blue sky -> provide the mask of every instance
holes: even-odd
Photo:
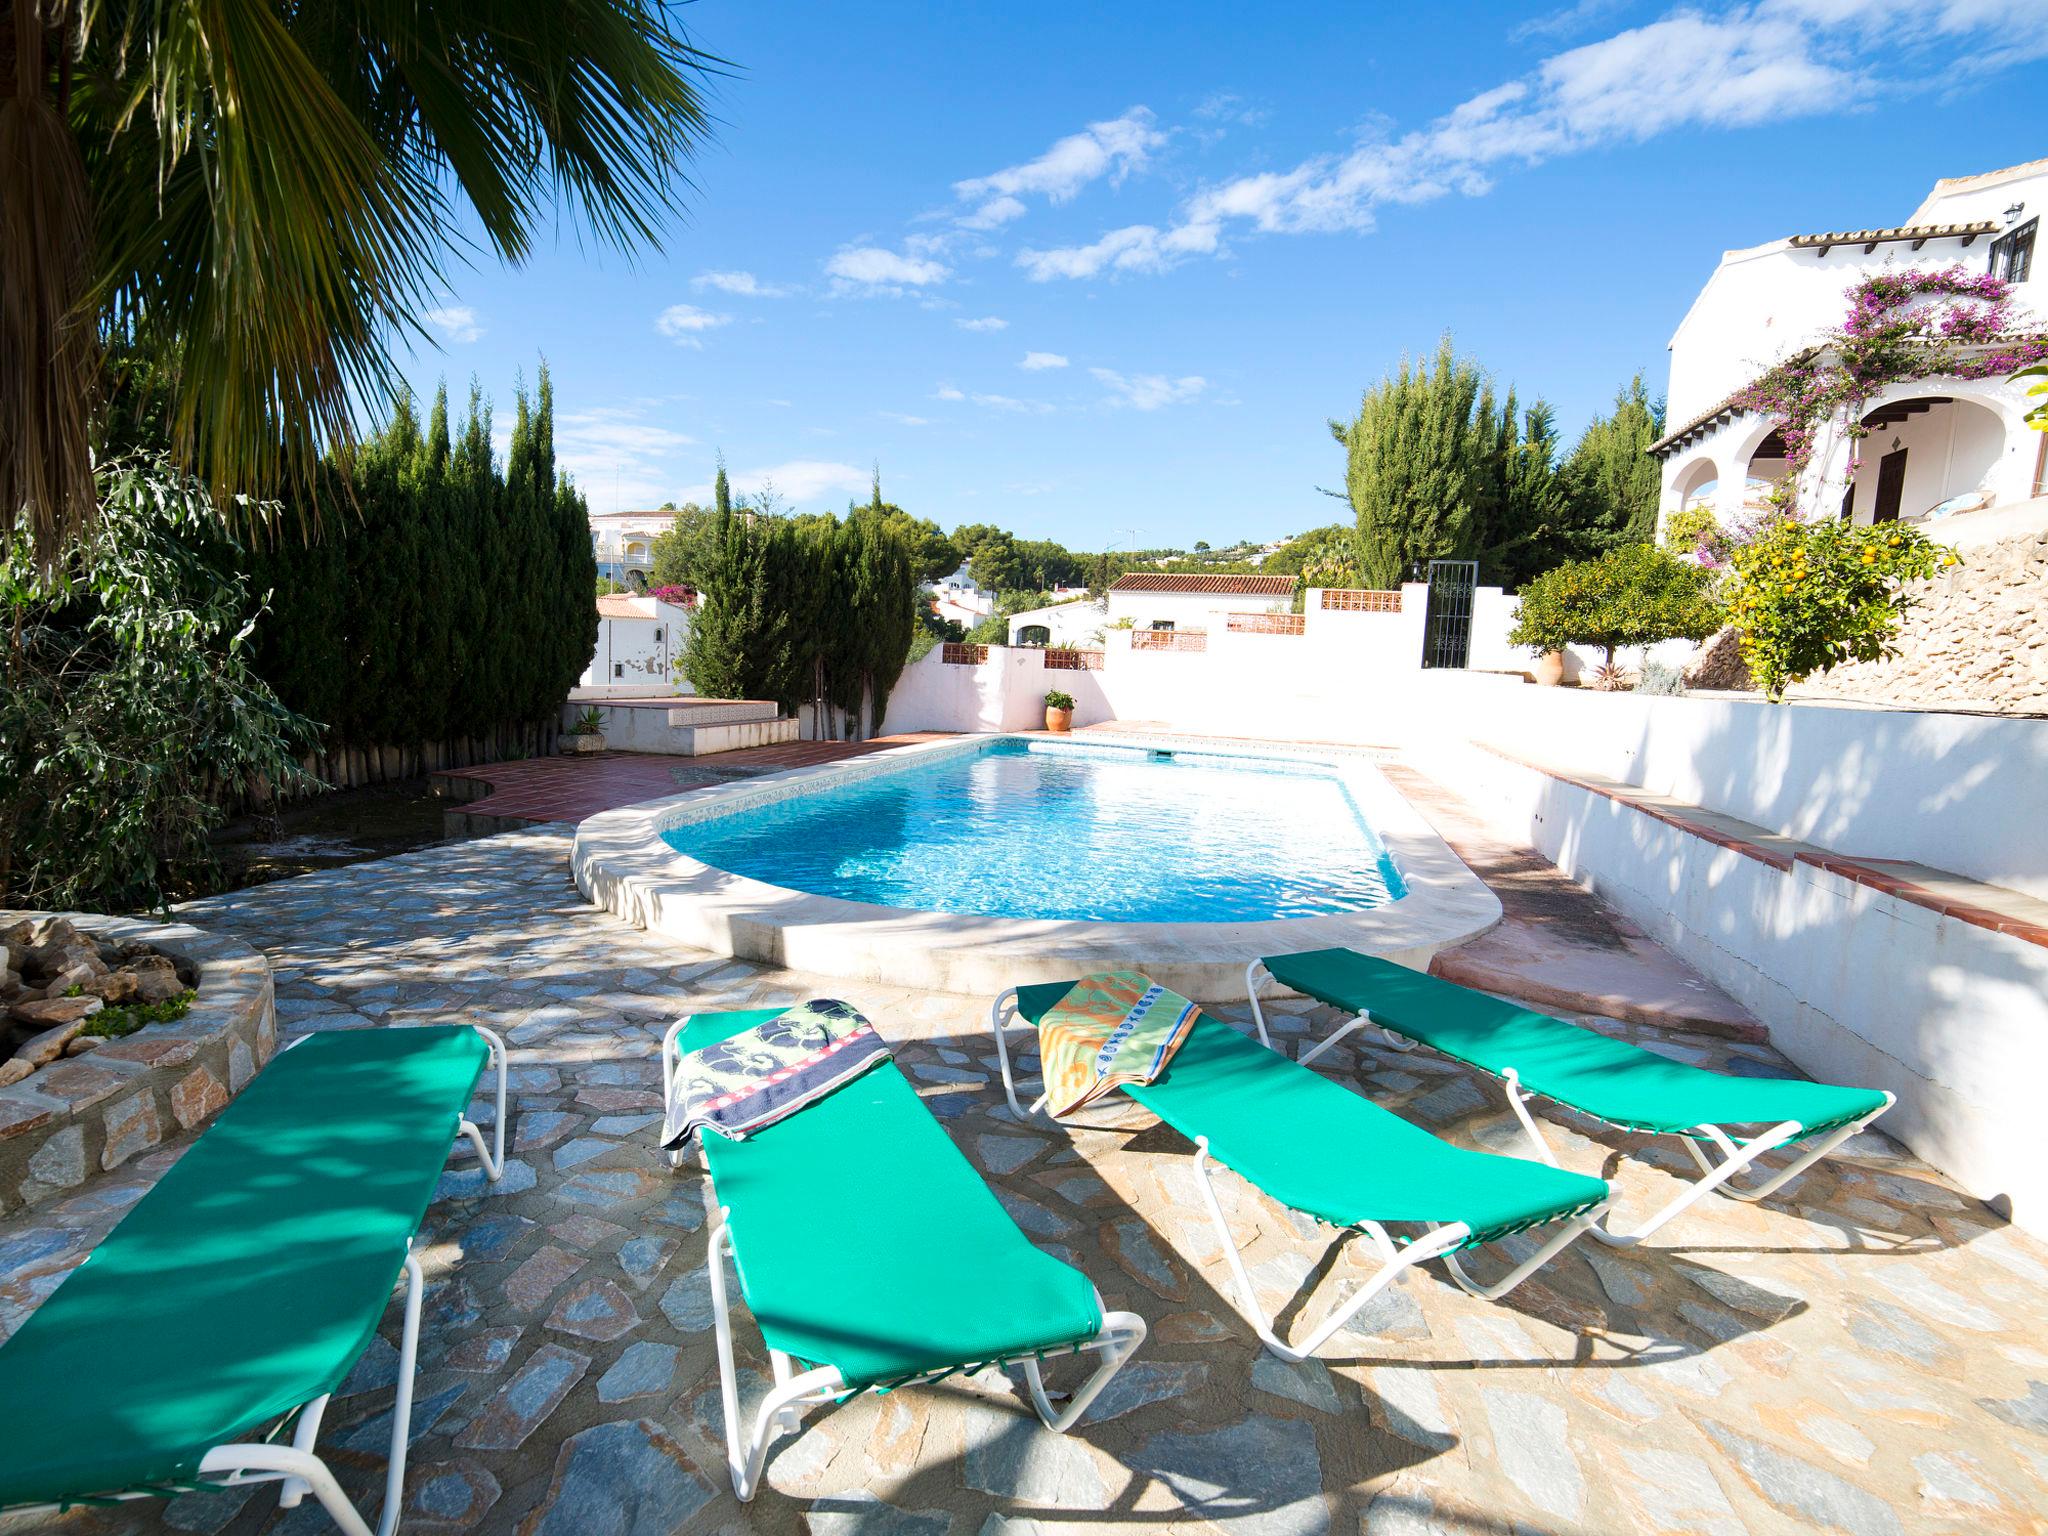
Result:
[[[515,372],[547,357],[556,383],[559,445],[596,511],[703,497],[720,447],[742,490],[766,476],[798,508],[841,508],[879,460],[889,498],[944,525],[987,521],[1091,550],[1274,537],[1330,520],[1343,509],[1316,491],[1342,479],[1326,418],[1351,412],[1363,387],[1447,329],[1502,382],[1553,401],[1568,439],[1639,368],[1662,393],[1668,336],[1722,250],[1805,231],[1902,220],[1933,181],[2048,155],[2041,0],[1783,0],[1697,11],[1589,0],[1561,8],[1403,4],[840,5],[702,0],[682,12],[696,42],[738,66],[715,90],[718,136],[697,164],[689,217],[658,256],[597,254],[573,227],[516,272],[483,264],[458,276],[411,371],[422,388],[475,375],[505,407]]]

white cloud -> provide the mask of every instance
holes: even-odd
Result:
[[[692,287],[699,291],[709,288],[740,297],[774,298],[787,296],[791,290],[787,288],[763,283],[750,272],[741,270],[709,271],[699,274],[691,280]]]
[[[1028,351],[1018,365],[1024,370],[1035,371],[1063,369],[1069,366],[1069,359],[1063,355],[1039,351]]]
[[[916,415],[884,410],[877,413],[883,418],[908,427],[922,427],[930,424],[930,419]]]
[[[1046,402],[1023,399],[996,393],[963,391],[949,383],[942,383],[934,391],[932,399],[950,403],[967,402],[988,409],[1015,413],[1044,414],[1051,412],[1055,408]]]
[[[1040,414],[1050,413],[1055,407],[1046,402],[1018,398],[1001,394],[976,392],[969,395],[970,402],[987,409],[1017,413]]]
[[[1036,159],[983,176],[954,183],[956,196],[975,206],[958,220],[965,228],[990,229],[1020,217],[1026,212],[1025,195],[1040,195],[1055,203],[1068,201],[1087,185],[1108,175],[1115,184],[1146,165],[1152,152],[1166,144],[1168,136],[1154,126],[1154,116],[1147,108],[1133,107],[1117,118],[1091,124],[1083,131],[1060,139]]]
[[[677,345],[695,349],[702,349],[701,333],[729,324],[731,316],[712,313],[688,304],[676,304],[665,309],[657,319],[656,327],[659,332],[675,341]]]
[[[951,271],[942,263],[931,258],[893,252],[880,247],[855,245],[843,248],[827,261],[825,271],[835,280],[834,292],[898,293],[907,287],[918,288],[943,281]]]
[[[954,324],[961,329],[973,332],[995,332],[1007,329],[1009,321],[992,315],[979,318],[973,319],[956,318]]]
[[[558,464],[574,477],[595,510],[609,511],[651,507],[671,499],[684,500],[673,490],[682,475],[677,465],[678,454],[696,441],[688,435],[645,419],[643,406],[592,409],[556,416],[555,441]]]
[[[454,344],[474,343],[484,332],[473,308],[466,306],[450,306],[427,310],[422,317],[429,325],[441,333],[445,340]]]
[[[1090,368],[1090,375],[1110,391],[1108,404],[1145,411],[1155,410],[1167,405],[1191,401],[1203,393],[1207,386],[1207,380],[1197,374],[1173,378],[1158,374],[1127,375],[1105,368]]]
[[[1487,193],[1501,169],[1679,131],[1734,128],[1856,108],[1901,79],[1877,73],[1883,62],[1900,71],[1929,38],[1976,43],[1983,51],[1963,63],[1989,70],[2048,54],[2048,28],[2040,27],[2036,0],[1760,0],[1713,15],[1686,10],[1547,57],[1530,73],[1480,92],[1419,130],[1367,139],[1347,153],[1314,156],[1289,169],[1246,175],[1204,187],[1183,201],[1172,222],[1125,225],[1083,245],[1019,251],[1016,261],[1035,282],[1164,270],[1192,256],[1223,253],[1230,233],[1368,232],[1382,207]],[[1598,16],[1599,4],[1581,4],[1540,21],[1540,31],[1562,30]]]

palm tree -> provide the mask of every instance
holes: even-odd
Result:
[[[451,263],[472,249],[465,218],[501,260],[518,263],[559,204],[601,243],[626,252],[659,246],[688,186],[683,168],[708,133],[704,86],[721,62],[693,47],[663,0],[17,0],[0,0],[0,503],[47,558],[91,516],[93,435],[109,352],[161,386],[164,424],[177,455],[209,481],[223,506],[301,475],[324,453],[349,449],[354,404],[382,396],[395,378],[392,348],[446,283]]]

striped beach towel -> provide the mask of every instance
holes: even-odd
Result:
[[[707,1130],[738,1141],[816,1101],[890,1056],[889,1049],[860,1012],[837,1000],[819,999],[800,1004],[769,1021],[682,1056],[672,1082],[661,1144],[668,1150],[679,1148],[695,1131]]]
[[[1048,1110],[1054,1117],[1066,1116],[1123,1083],[1151,1083],[1163,1069],[1199,1015],[1196,1005],[1135,972],[1108,972],[1082,977],[1039,1022],[1040,1051]]]

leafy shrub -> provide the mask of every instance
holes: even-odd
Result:
[[[1626,545],[1591,560],[1559,566],[1524,585],[1511,642],[1549,653],[1573,642],[1603,646],[1607,668],[1613,667],[1615,649],[1623,645],[1645,645],[1672,638],[1702,639],[1720,626],[1721,614],[1705,571],[1651,545]]]
[[[277,793],[315,786],[297,758],[312,740],[312,724],[289,710],[251,667],[249,648],[260,605],[206,488],[160,456],[140,455],[104,461],[98,468],[99,511],[89,529],[47,571],[36,560],[26,531],[16,529],[0,566],[7,677],[0,695],[0,894],[10,905],[114,911],[164,903],[168,886],[213,870],[209,836],[233,798],[259,785]]]
[[[1655,662],[1646,662],[1641,671],[1635,691],[1649,696],[1666,697],[1684,696],[1687,692],[1682,669]]]
[[[1832,520],[1810,523],[1786,519],[1734,553],[1736,580],[1730,594],[1733,619],[1740,629],[1742,653],[1757,684],[1771,702],[1780,702],[1787,686],[1846,661],[1874,661],[1890,654],[1900,619],[1916,600],[1903,585],[1961,561],[1912,527],[1894,524],[1860,528]]]
[[[78,1033],[82,1035],[121,1039],[136,1032],[149,1024],[174,1022],[187,1014],[196,997],[196,991],[187,990],[160,1002],[148,1004],[140,1003],[104,1008],[90,1018]]]
[[[1047,691],[1044,697],[1045,706],[1049,709],[1058,710],[1072,710],[1075,706],[1075,699],[1071,694],[1057,689]]]

